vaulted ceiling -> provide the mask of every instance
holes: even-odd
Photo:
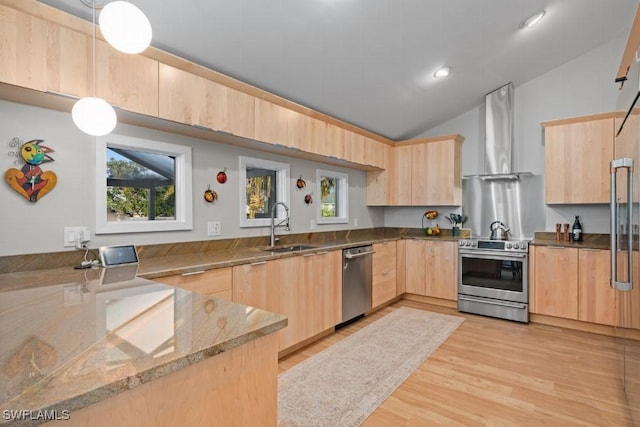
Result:
[[[517,86],[611,40],[627,37],[638,4],[636,0],[230,0],[131,0],[149,17],[153,30],[152,45],[296,102],[392,139],[404,139],[413,137],[481,103],[485,94],[510,81]],[[45,3],[91,21],[91,10],[79,0],[39,0]],[[544,8],[545,18],[534,28],[521,30],[518,25],[526,17]],[[444,65],[452,66],[452,75],[445,79],[434,79],[433,72]],[[612,64],[613,73],[619,64]]]

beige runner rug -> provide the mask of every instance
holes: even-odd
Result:
[[[278,415],[280,427],[339,427],[358,426],[419,366],[433,353],[464,320],[460,317],[402,307],[279,375],[278,388]]]

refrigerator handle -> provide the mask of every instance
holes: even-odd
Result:
[[[633,266],[633,227],[631,226],[633,217],[632,215],[633,197],[633,171],[634,163],[633,159],[627,158],[620,158],[611,161],[610,196],[610,242],[611,264],[610,268],[611,274],[611,287],[618,290],[625,291],[630,291],[632,288]],[[617,192],[616,171],[622,168],[627,169],[627,215],[628,219],[627,224],[627,252],[628,262],[627,260],[628,281],[617,281],[617,227],[618,207],[616,198]]]

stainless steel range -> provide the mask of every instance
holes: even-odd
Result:
[[[467,239],[459,241],[458,307],[459,311],[523,322],[529,322],[528,309],[529,296],[528,277],[528,241],[524,240],[513,241],[482,239]]]

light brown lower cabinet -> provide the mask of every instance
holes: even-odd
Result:
[[[584,249],[549,246],[536,246],[531,248],[533,255],[530,259],[531,283],[530,282],[531,312],[534,313],[612,326],[617,325],[617,316],[615,291],[610,285],[610,250]]]
[[[270,311],[279,313],[279,288],[277,278],[273,275],[274,264],[277,260],[272,261],[260,261],[236,266],[232,267],[233,273],[232,301]]]
[[[615,290],[610,285],[610,280],[611,276],[610,271],[610,250],[584,249],[579,249],[578,262],[578,320],[613,326],[617,325],[617,318]]]
[[[233,301],[285,315],[288,319],[288,326],[279,332],[279,350],[287,348],[331,328],[340,322],[342,306],[341,267],[341,251],[323,251],[233,267]]]
[[[457,255],[457,242],[453,241],[418,240],[406,240],[406,261],[405,268],[406,292],[414,294],[450,300],[457,300],[457,270],[458,266]]]
[[[397,293],[396,278],[396,241],[390,241],[374,244],[373,248],[374,251],[372,265],[372,307],[376,307],[389,301],[396,297]]]
[[[223,268],[186,273],[179,275],[175,275],[152,279],[157,282],[187,289],[191,291],[207,295],[224,299],[230,301],[232,300],[232,270],[230,266]]]
[[[530,271],[532,271],[530,287],[530,298],[532,302],[530,309],[532,313],[547,315],[577,320],[578,314],[578,249],[558,246],[536,246],[531,248],[535,253],[530,262]]]

